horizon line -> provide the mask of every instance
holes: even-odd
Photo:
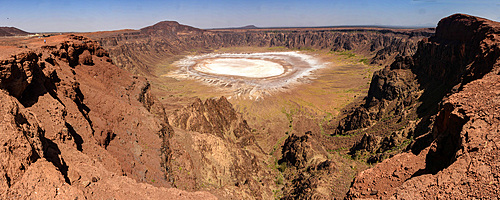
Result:
[[[269,29],[303,29],[340,28],[370,28],[393,29],[413,29],[436,28],[435,26],[417,25],[407,25],[409,26],[401,25],[338,25],[316,26],[289,26],[291,27],[283,26],[260,27],[252,25],[256,27],[248,28],[244,28],[251,25],[246,25],[239,27],[229,27],[207,28],[200,28],[189,25],[183,24],[178,22],[179,24],[203,30],[236,30]],[[160,21],[154,24],[142,27],[138,29],[128,28],[109,30],[84,31],[53,31],[33,32],[29,32],[15,26],[0,26],[0,28],[15,28],[26,32],[35,34],[38,33],[90,33],[97,32],[116,31],[133,30],[138,31],[143,28],[149,27],[165,21],[170,21],[172,20],[164,20],[164,21]]]

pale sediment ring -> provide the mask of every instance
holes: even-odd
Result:
[[[269,52],[267,53],[229,54],[208,54],[197,56],[189,56],[173,64],[179,67],[177,71],[169,74],[167,76],[184,78],[197,79],[209,84],[223,86],[224,88],[233,90],[239,96],[243,94],[249,94],[250,97],[258,97],[273,90],[280,90],[287,87],[291,84],[295,84],[310,74],[314,70],[324,66],[312,56],[295,52]]]

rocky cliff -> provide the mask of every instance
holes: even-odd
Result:
[[[348,198],[386,198],[393,197],[403,199],[426,198],[458,198],[463,199],[499,197],[498,157],[499,130],[498,121],[500,74],[500,23],[468,15],[456,14],[443,19],[439,22],[435,35],[419,43],[417,52],[413,56],[397,58],[393,64],[374,75],[368,96],[362,105],[353,109],[336,129],[339,135],[354,129],[366,127],[371,131],[374,127],[389,123],[400,123],[399,129],[373,134],[367,137],[352,149],[353,153],[368,152],[376,160],[377,154],[399,147],[407,150],[386,160],[372,168],[361,173],[356,177],[348,194]]]
[[[334,191],[339,190],[336,185],[341,181],[343,174],[339,172],[342,170],[342,164],[335,159],[331,159],[329,155],[321,145],[312,137],[311,132],[306,132],[303,136],[298,136],[293,134],[287,138],[282,148],[282,157],[279,161],[280,166],[279,170],[282,171],[285,181],[282,199],[326,199],[339,198]]]
[[[293,49],[311,48],[318,49],[328,49],[334,51],[352,51],[369,57],[372,64],[384,65],[392,62],[397,55],[411,55],[415,52],[417,42],[424,37],[432,35],[433,30],[429,29],[410,30],[384,29],[328,29],[322,30],[296,29],[290,30],[286,29],[266,30],[253,29],[247,30],[203,30],[167,21],[139,30],[134,30],[111,32],[92,33],[87,35],[96,40],[106,49],[110,52],[110,56],[117,65],[138,74],[151,74],[151,70],[160,63],[164,62],[167,58],[194,50],[208,51],[224,47],[245,46],[274,47],[278,46]]]
[[[347,108],[333,126],[325,129],[335,135],[351,136],[362,133],[363,137],[349,150],[352,157],[372,163],[383,162],[357,176],[348,194],[348,198],[369,197],[396,197],[403,198],[421,195],[425,198],[440,195],[459,195],[445,189],[446,185],[440,183],[442,178],[471,194],[463,198],[482,198],[498,194],[494,192],[497,185],[496,146],[475,147],[468,150],[470,137],[479,138],[478,143],[489,141],[495,144],[496,136],[486,136],[498,132],[495,117],[486,119],[478,118],[479,112],[484,112],[481,116],[494,115],[497,106],[495,88],[498,78],[498,23],[466,15],[453,15],[440,22],[433,37],[428,31],[360,30],[223,30],[210,31],[201,30],[167,22],[136,31],[95,34],[91,36],[110,50],[112,59],[120,66],[138,73],[151,73],[148,69],[160,62],[164,56],[183,54],[187,49],[207,51],[223,47],[246,46],[329,49],[335,51],[349,50],[370,57],[372,64],[383,64],[386,68],[374,73],[367,96],[363,101]],[[320,147],[311,136],[290,136],[283,146],[281,166],[287,166],[281,172],[284,177],[283,198],[329,198],[332,194],[323,190],[332,187],[328,180],[341,177],[335,168],[340,165],[333,160],[325,158],[321,162],[310,164],[319,157],[324,157]],[[208,144],[210,151],[204,150],[200,155],[187,148],[176,152],[174,157],[191,164],[193,170],[198,164],[192,158],[202,157],[208,160],[217,157],[213,149],[228,149],[227,144],[238,144],[238,135],[227,130],[234,130],[235,123],[227,124],[229,119],[217,121],[231,115],[221,115],[220,110],[214,112],[209,109],[217,104],[215,100],[204,102],[198,101],[172,117],[177,130],[206,132],[195,137],[191,134],[189,141],[198,141],[194,144]],[[219,177],[219,184],[207,180],[201,181],[201,176],[191,174],[192,183],[185,183],[187,188],[198,189],[201,183],[227,187],[233,183],[241,188],[241,181],[230,181],[226,172],[220,172],[208,177]],[[233,155],[249,154],[237,149],[228,154],[232,163],[238,163],[231,170],[249,171],[263,168],[252,163],[243,164]],[[263,191],[271,188],[266,180],[264,186],[255,187],[252,181],[244,190],[257,189]],[[481,135],[473,136],[469,129],[486,130]],[[481,187],[488,188],[484,194],[471,192]],[[251,155],[258,159],[264,158],[257,149]],[[479,96],[472,95],[473,88],[482,88]],[[468,169],[466,175],[461,175],[466,165],[478,167]],[[487,102],[477,102],[482,98],[493,99]],[[262,196],[247,196],[261,198],[269,197],[269,193]],[[187,139],[176,136],[180,146],[181,141]],[[249,180],[247,176],[241,177],[236,180]],[[481,121],[482,126],[470,121]],[[242,164],[255,167],[241,168]],[[415,194],[420,189],[426,194]],[[212,166],[225,166],[222,162]],[[478,158],[471,160],[471,153]],[[268,175],[274,172],[264,170]]]
[[[373,30],[300,30],[202,30],[172,22],[163,22],[143,29],[86,34],[97,39],[109,52],[96,42],[81,36],[55,36],[47,38],[47,44],[29,40],[29,48],[8,47],[11,55],[0,54],[0,140],[0,197],[6,199],[95,198],[182,199],[238,199],[321,199],[342,198],[348,189],[347,198],[456,198],[465,199],[498,197],[499,186],[500,99],[500,23],[458,13],[441,20],[434,36],[421,40],[429,31]],[[255,141],[259,131],[252,128],[225,98],[197,100],[169,114],[156,100],[146,79],[119,68],[124,68],[138,74],[152,74],[150,70],[168,56],[179,55],[193,49],[203,51],[232,46],[250,46],[329,49],[336,51],[348,50],[372,57],[372,63],[388,65],[374,74],[366,98],[361,102],[349,106],[331,127],[302,134],[286,134],[269,154]],[[360,140],[349,150],[350,156],[377,165],[356,175],[350,188],[346,188],[358,166],[355,161],[326,149],[326,143],[341,137],[355,139],[359,136]],[[323,132],[339,136],[327,137]]]
[[[272,159],[270,155],[266,154],[259,145],[255,142],[254,133],[242,116],[234,110],[233,106],[224,97],[217,99],[208,99],[203,102],[198,99],[190,105],[170,115],[171,122],[176,131],[171,140],[173,149],[172,158],[172,170],[173,181],[176,187],[188,190],[210,190],[219,197],[225,199],[239,198],[244,199],[266,199],[273,198],[273,191],[277,189],[274,182],[277,175],[266,163]]]
[[[62,36],[50,37],[45,44],[29,49],[18,49],[19,53],[0,59],[0,117],[0,140],[1,144],[0,151],[0,195],[2,199],[51,199],[140,198],[148,199],[179,198],[215,198],[208,193],[190,193],[180,190],[154,186],[169,186],[167,173],[169,164],[169,139],[173,130],[163,116],[161,106],[155,106],[149,97],[147,80],[132,75],[113,65],[105,50],[95,42],[80,36]]]
[[[170,118],[173,125],[174,126],[190,131],[214,134],[222,138],[226,137],[236,139],[249,135],[251,131],[247,123],[240,114],[235,111],[232,106],[224,96],[219,99],[207,99],[204,103],[199,99],[189,106],[184,108],[183,109],[172,114]]]

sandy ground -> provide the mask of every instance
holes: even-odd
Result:
[[[49,45],[54,45],[58,44],[67,39],[67,35],[56,35],[49,37],[38,37],[20,36],[4,37],[0,37],[0,60],[8,59],[13,55],[38,49],[42,46]]]
[[[234,96],[241,97],[241,96],[248,97],[252,99],[258,99],[270,94],[274,91],[281,91],[290,87],[295,84],[299,84],[310,78],[311,72],[317,69],[323,68],[326,64],[321,62],[310,55],[302,54],[298,52],[269,52],[265,53],[229,54],[208,54],[196,56],[189,56],[174,63],[179,69],[163,76],[172,77],[178,79],[192,79],[199,80],[210,85],[217,85],[222,89],[234,92]]]

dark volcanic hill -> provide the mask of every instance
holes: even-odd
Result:
[[[174,35],[179,33],[181,32],[183,33],[198,32],[203,30],[192,27],[184,25],[182,25],[175,21],[163,21],[151,26],[150,26],[140,29],[140,32],[144,34],[151,35],[157,34],[159,35],[174,34]]]
[[[254,25],[245,25],[247,26],[239,27],[237,28],[239,29],[255,29],[259,28]]]
[[[24,36],[30,34],[30,33],[24,31],[14,27],[0,27],[0,36]]]

